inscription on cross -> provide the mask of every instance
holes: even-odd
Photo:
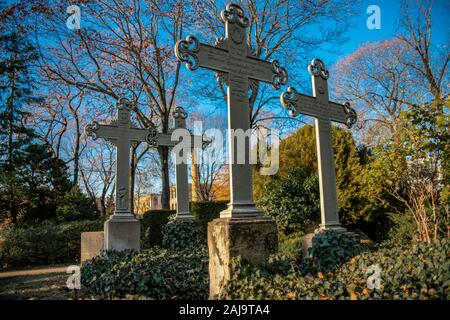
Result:
[[[132,126],[130,112],[131,105],[127,99],[122,98],[117,101],[118,112],[118,116],[117,120],[113,120],[110,124],[100,124],[95,121],[91,124],[87,125],[85,129],[86,134],[94,139],[100,138],[109,141],[116,146],[116,197],[114,218],[128,218],[133,215],[130,209],[130,149],[133,142],[145,141],[147,131],[140,128],[136,128]]]
[[[247,141],[245,150],[238,150],[232,134],[235,130],[240,129],[244,131],[250,129],[250,114],[248,92],[250,81],[260,81],[272,84],[273,88],[278,89],[287,82],[288,75],[285,69],[281,67],[278,61],[274,60],[270,62],[262,60],[252,55],[246,40],[247,32],[246,28],[249,24],[249,20],[244,14],[242,8],[234,4],[228,4],[221,13],[221,17],[225,25],[225,37],[218,39],[215,46],[201,43],[193,36],[189,36],[184,40],[178,41],[175,47],[176,58],[184,62],[189,70],[195,70],[200,67],[206,68],[218,72],[218,80],[224,82],[227,86],[228,126],[230,134],[228,142],[229,148],[230,183],[230,202],[227,209],[221,213],[221,217],[257,216],[261,212],[255,207],[252,197],[252,168],[249,155],[249,142]],[[235,160],[238,152],[245,152],[245,164],[237,164]]]
[[[304,95],[299,93],[293,88],[289,87],[287,91],[282,93],[280,99],[282,104],[289,112],[291,116],[296,116],[302,114],[313,116],[315,120],[316,143],[319,173],[320,198],[321,210],[321,229],[326,230],[346,231],[339,222],[335,172],[331,128],[331,121],[345,124],[350,128],[355,123],[357,118],[356,113],[350,106],[348,102],[341,104],[329,101],[327,81],[329,74],[325,67],[324,63],[319,59],[314,59],[308,68],[312,81],[313,97]]]

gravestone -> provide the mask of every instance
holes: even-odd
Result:
[[[119,251],[127,249],[140,251],[140,222],[130,210],[130,149],[132,143],[147,142],[152,148],[160,145],[169,146],[175,146],[179,141],[172,141],[172,133],[159,133],[155,126],[145,129],[132,126],[129,101],[123,98],[118,100],[118,119],[109,124],[100,124],[96,122],[86,126],[85,132],[94,139],[102,138],[115,144],[117,148],[116,155],[116,190],[115,213],[105,222],[104,231],[104,250],[115,250]],[[177,219],[193,219],[189,211],[187,162],[177,161],[176,172],[177,196]],[[186,112],[180,107],[176,107],[173,115],[176,129],[185,128]],[[198,145],[203,143],[202,137],[191,135],[191,144]]]
[[[275,250],[277,245],[276,226],[272,220],[263,216],[253,203],[252,180],[252,166],[250,162],[250,145],[247,137],[245,150],[239,150],[233,134],[237,130],[247,131],[250,127],[250,111],[248,97],[249,84],[259,81],[270,83],[276,89],[287,82],[287,73],[276,60],[270,62],[259,59],[252,54],[246,39],[249,20],[244,14],[242,8],[235,4],[228,4],[221,13],[221,17],[225,25],[225,37],[218,39],[215,46],[201,43],[193,36],[189,36],[184,40],[178,41],[175,47],[176,58],[184,62],[189,70],[195,70],[200,67],[216,71],[218,81],[227,86],[228,135],[230,184],[230,202],[227,209],[221,212],[221,217],[208,224],[209,263],[210,283],[210,297],[215,297],[230,278],[230,259],[239,255],[251,263],[256,264],[264,264],[269,254]],[[237,163],[238,152],[245,152],[245,163]]]
[[[104,224],[104,246],[105,250],[115,250],[120,251],[130,249],[140,252],[140,222],[131,211],[130,200],[130,149],[133,142],[141,141],[142,129],[132,127],[130,112],[130,103],[125,99],[119,99],[117,103],[118,109],[118,118],[109,124],[100,124],[95,122],[86,126],[86,134],[94,139],[102,138],[114,144],[117,148],[116,155],[116,167],[115,210],[113,214]]]
[[[104,248],[104,231],[99,231],[97,232],[81,232],[81,263],[87,260],[89,260],[98,255],[99,255]]]
[[[345,124],[350,128],[355,123],[357,118],[356,113],[350,106],[348,102],[341,104],[335,102],[329,101],[327,81],[329,74],[325,67],[324,63],[319,59],[314,59],[308,68],[312,81],[313,96],[307,96],[299,93],[293,88],[289,87],[287,91],[282,93],[280,99],[282,104],[289,112],[292,117],[301,114],[315,117],[315,123],[316,143],[318,163],[320,195],[321,220],[320,229],[324,231],[331,230],[339,232],[346,232],[347,230],[341,226],[339,221],[335,171],[332,142],[331,121]]]

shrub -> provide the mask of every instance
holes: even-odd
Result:
[[[81,282],[83,286],[87,288],[90,293],[95,295],[99,295],[105,290],[103,287],[105,284],[105,280],[110,273],[113,268],[116,264],[120,264],[121,262],[130,260],[137,253],[131,250],[119,251],[109,250],[111,251],[102,251],[101,254],[89,260],[84,261],[82,265],[81,274]]]
[[[302,233],[292,233],[292,234],[285,236],[287,235],[280,234],[278,238],[279,243],[278,245],[280,254],[288,256],[294,258],[298,257],[299,258],[301,254],[301,243]]]
[[[170,221],[164,228],[163,248],[155,246],[139,254],[131,252],[106,252],[84,263],[81,272],[82,285],[86,288],[88,292],[98,298],[120,298],[135,297],[155,299],[206,299],[208,295],[209,282],[208,269],[208,255],[205,236],[199,223],[191,222]]]
[[[357,255],[369,249],[359,243],[358,238],[342,233],[338,233],[331,231],[327,231],[314,235],[312,242],[312,247],[308,249],[312,257],[311,259],[304,259],[302,263],[302,273],[317,272],[325,272],[323,273],[334,271],[334,269],[347,261],[352,257]]]
[[[206,224],[214,219],[219,218],[221,212],[227,208],[228,200],[222,200],[218,201],[209,201],[191,202],[191,211],[194,217],[195,217],[204,225],[208,225]]]
[[[80,240],[81,232],[94,231],[102,230],[102,224],[98,221],[79,221],[70,223],[58,224],[49,223],[43,224],[39,224],[27,227],[22,227],[11,225],[1,230],[0,237],[0,266],[4,268],[18,266],[48,264],[62,263],[79,261],[80,249]]]
[[[412,242],[413,239],[416,232],[416,226],[410,215],[404,214],[392,213],[388,214],[389,219],[393,226],[390,229],[388,233],[388,244],[404,244]]]
[[[263,207],[268,215],[275,219],[279,230],[285,234],[289,234],[295,232],[305,232],[305,227],[313,223],[319,219],[320,215],[320,203],[317,174],[311,175],[306,169],[300,168],[289,171],[287,179],[280,180],[269,180],[264,186],[264,195],[259,202],[259,205]]]
[[[90,220],[99,219],[99,213],[94,202],[84,194],[80,190],[78,186],[73,186],[64,196],[62,202],[56,210],[57,219],[60,221],[69,221]]]
[[[143,214],[141,221],[141,235],[142,245],[145,249],[155,245],[162,245],[162,229],[169,221],[170,216],[177,212],[173,210],[149,210]]]
[[[208,295],[208,261],[205,252],[201,251],[185,254],[170,251],[157,247],[153,247],[147,251],[130,257],[125,255],[107,271],[100,274],[95,267],[99,265],[103,268],[110,265],[117,257],[109,258],[109,253],[95,258],[83,265],[82,272],[82,285],[92,294],[100,298],[120,298],[129,295],[136,295],[154,299],[206,299]]]
[[[324,273],[314,271],[309,268],[303,269],[305,265],[298,265],[292,260],[286,257],[273,257],[268,265],[264,268],[251,267],[240,259],[235,259],[232,266],[234,270],[231,280],[221,293],[221,298],[232,299],[450,299],[450,262],[448,258],[450,251],[450,240],[447,239],[430,244],[422,242],[411,246],[399,246],[392,248],[381,248],[377,250],[368,251],[351,258],[333,272]],[[381,285],[379,289],[369,289],[367,284],[369,275],[368,268],[374,264],[381,268]]]
[[[182,252],[187,251],[197,251],[207,247],[207,239],[205,231],[201,224],[196,221],[187,221],[173,220],[163,227],[163,234],[162,247],[169,250],[173,250]]]

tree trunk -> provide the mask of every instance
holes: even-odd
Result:
[[[158,152],[160,157],[161,165],[161,175],[162,195],[161,199],[162,203],[162,209],[170,209],[170,195],[169,172],[169,161],[168,163],[169,148],[166,146],[159,146],[158,148]]]
[[[81,136],[78,116],[75,116],[76,130],[75,148],[74,155],[74,169],[73,184],[76,185],[78,184],[79,168],[79,162],[80,142],[80,136]]]
[[[8,113],[8,164],[7,169],[10,174],[14,171],[13,156],[13,139],[14,131],[13,127],[14,117],[14,107],[15,85],[15,70],[12,70],[9,75],[10,87],[10,94],[7,101]]]
[[[9,114],[8,115],[8,161],[7,172],[12,173],[16,170],[14,169],[13,156],[13,139],[14,131],[13,127],[14,117],[14,109],[15,83],[15,71],[14,69],[9,73],[10,87],[10,96],[8,97],[7,104]],[[17,208],[14,201],[14,189],[10,184],[10,196],[9,213],[13,224],[17,224]],[[13,61],[13,65],[15,65],[15,55]]]
[[[130,211],[133,215],[134,213],[134,200],[135,180],[135,174],[137,165],[136,152],[137,146],[132,146],[131,151],[131,156],[130,175]]]

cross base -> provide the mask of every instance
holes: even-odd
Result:
[[[346,228],[342,227],[342,225],[338,222],[328,222],[324,224],[320,224],[318,229],[315,230],[315,233],[322,231],[332,231],[340,233],[347,233],[348,231]]]
[[[112,215],[110,216],[109,220],[118,220],[123,221],[130,220],[136,220],[136,219],[135,215],[128,211],[117,211]]]
[[[104,239],[105,243],[104,250],[114,250],[118,251],[129,250],[140,251],[140,221],[132,213],[115,213],[104,223]]]
[[[338,222],[332,222],[324,224],[320,224],[318,229],[314,230],[314,234],[318,234],[324,231],[331,231],[344,234],[350,237],[355,237],[353,238],[359,239],[359,235],[353,232],[349,231],[345,228]]]
[[[187,211],[188,212],[178,212],[176,216],[176,220],[179,221],[186,222],[190,222],[194,220],[195,220],[193,214],[192,216],[191,212]]]
[[[210,299],[214,299],[218,297],[222,289],[230,280],[233,276],[233,269],[231,265],[232,258],[240,256],[247,262],[256,266],[266,265],[270,255],[276,252],[278,247],[277,230],[276,225],[274,221],[265,217],[247,218],[236,218],[218,218],[208,223],[208,239],[209,261],[210,295]]]
[[[255,206],[253,202],[249,202],[251,203],[230,203],[228,204],[228,208],[220,212],[220,218],[247,218],[254,217],[265,218],[262,211]]]

